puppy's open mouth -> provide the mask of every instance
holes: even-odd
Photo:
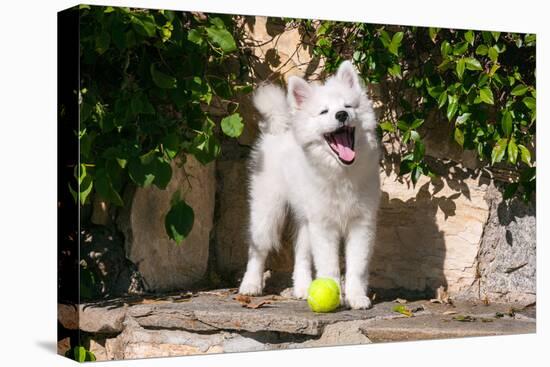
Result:
[[[330,133],[324,134],[324,137],[332,151],[335,153],[343,164],[348,165],[352,164],[354,161],[356,153],[354,149],[355,137],[355,127],[344,126]]]

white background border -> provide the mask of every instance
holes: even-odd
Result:
[[[74,5],[73,1],[57,0],[43,1],[9,0],[2,3],[0,74],[0,218],[0,361],[3,365],[48,366],[68,366],[74,363],[55,354],[56,332],[56,31],[56,12]],[[542,265],[548,262],[548,251],[545,247],[548,197],[540,189],[549,184],[547,163],[548,145],[543,141],[550,133],[548,126],[550,26],[545,1],[502,1],[492,0],[422,1],[400,0],[368,1],[364,0],[308,1],[303,0],[243,1],[188,0],[112,1],[92,1],[88,3],[186,10],[196,10],[244,14],[315,18],[382,23],[512,31],[537,33],[538,152],[537,239],[538,244],[537,271],[538,311],[548,310],[548,273]],[[549,345],[548,312],[538,312],[537,335],[475,338],[282,351],[262,352],[115,362],[108,362],[114,366],[316,366],[371,366],[377,364],[395,366],[538,366]]]

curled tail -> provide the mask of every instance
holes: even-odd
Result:
[[[260,129],[263,133],[278,134],[282,133],[288,129],[289,123],[289,108],[284,90],[277,86],[270,84],[266,84],[259,87],[255,92],[253,96],[253,102],[255,107],[261,114],[263,118],[259,125]]]

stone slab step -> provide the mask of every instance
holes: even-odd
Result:
[[[466,303],[459,303],[452,305],[430,303],[429,301],[418,301],[407,303],[406,307],[415,310],[414,317],[408,318],[394,311],[395,302],[385,302],[375,303],[374,307],[368,310],[349,310],[342,308],[333,313],[317,314],[310,311],[305,301],[274,296],[252,297],[252,304],[264,301],[271,302],[257,309],[245,308],[237,301],[233,290],[218,290],[191,294],[164,296],[152,298],[123,298],[109,301],[83,304],[76,307],[72,305],[59,305],[59,320],[66,329],[78,329],[90,333],[116,334],[122,332],[124,328],[123,322],[128,316],[136,321],[141,328],[159,330],[183,330],[193,332],[210,332],[222,330],[240,332],[276,332],[301,335],[320,336],[327,325],[358,320],[371,340],[407,340],[411,338],[421,339],[433,337],[437,338],[476,335],[495,335],[530,332],[535,332],[535,320],[531,313],[514,312],[510,304],[493,304],[489,305]],[[453,319],[456,315],[467,315],[477,320],[473,322],[460,322]]]

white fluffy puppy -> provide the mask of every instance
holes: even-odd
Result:
[[[346,303],[353,309],[365,309],[372,306],[367,294],[367,271],[369,255],[375,236],[375,226],[380,194],[379,171],[379,145],[375,130],[376,123],[371,104],[352,64],[347,61],[342,63],[337,72],[323,84],[309,84],[299,77],[291,77],[288,82],[288,94],[278,87],[271,85],[262,86],[255,93],[253,102],[264,118],[260,125],[262,133],[255,147],[252,158],[250,188],[250,232],[251,240],[247,268],[240,287],[240,294],[257,295],[262,293],[265,262],[270,251],[280,247],[280,236],[289,208],[296,221],[295,265],[293,274],[294,296],[307,299],[307,291],[312,279],[312,259],[318,277],[331,277],[340,283],[339,246],[345,243],[345,285],[342,289]]]

